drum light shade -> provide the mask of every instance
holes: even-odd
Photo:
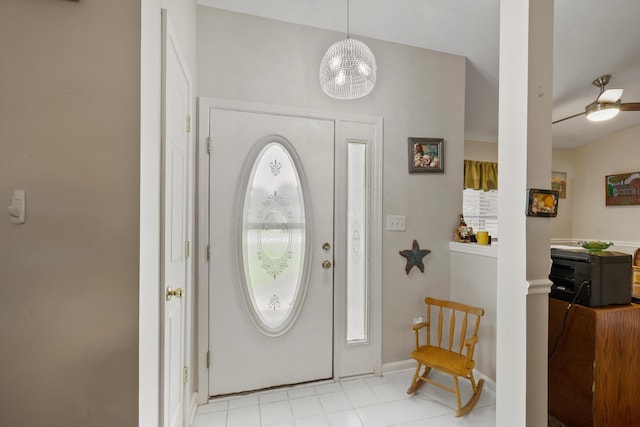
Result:
[[[347,37],[329,47],[320,65],[319,76],[321,87],[324,93],[331,97],[338,99],[354,99],[362,97],[370,93],[375,86],[377,69],[375,58],[372,52],[363,42]]]
[[[587,106],[585,110],[586,118],[591,121],[603,121],[608,120],[614,117],[619,113],[621,104],[620,99],[616,102],[612,103],[607,103],[595,102]]]

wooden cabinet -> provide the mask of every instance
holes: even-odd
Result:
[[[640,247],[634,251],[632,270],[632,280],[633,284],[632,293],[633,297],[640,299]]]
[[[557,339],[557,347],[549,362],[549,391],[548,395],[549,413],[560,421],[571,427],[593,426],[600,427],[625,427],[640,426],[640,305],[635,304],[593,308],[575,305],[569,310],[564,331],[562,327],[568,303],[549,297],[549,352],[552,352]]]

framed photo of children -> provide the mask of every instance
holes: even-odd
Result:
[[[444,173],[444,140],[441,138],[428,138],[408,137],[408,157],[409,173]]]

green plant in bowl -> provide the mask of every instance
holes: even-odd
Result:
[[[600,252],[608,248],[614,244],[613,242],[593,241],[579,241],[577,244],[586,249],[591,253]]]

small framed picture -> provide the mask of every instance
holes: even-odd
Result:
[[[560,172],[552,171],[551,189],[559,192],[559,198],[566,199],[567,177],[565,172]]]
[[[444,140],[441,138],[424,138],[408,137],[408,155],[409,173],[444,173]]]
[[[640,205],[640,172],[632,172],[614,175],[609,175],[605,177],[606,192],[605,199],[606,206]]]
[[[558,191],[553,190],[533,189],[528,189],[527,202],[527,210],[526,212],[527,216],[540,217],[556,217],[557,215],[558,203],[559,195]]]

